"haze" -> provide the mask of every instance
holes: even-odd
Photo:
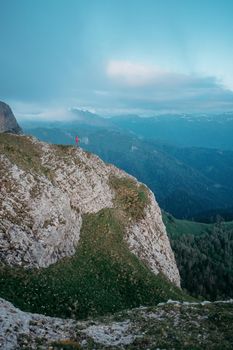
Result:
[[[233,111],[233,24],[232,20],[233,2],[208,0],[204,1],[161,0],[126,0],[91,1],[69,0],[42,0],[38,1],[20,0],[0,0],[1,9],[0,50],[0,99],[10,103],[18,117],[62,119],[68,117],[67,110],[73,107],[88,109],[103,115],[127,114],[150,115],[167,112],[171,113],[175,112],[188,113]]]

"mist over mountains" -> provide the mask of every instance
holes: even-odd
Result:
[[[196,115],[192,116],[177,115],[163,116],[151,118],[142,118],[135,116],[125,116],[109,118],[103,118],[87,111],[73,110],[75,119],[65,122],[23,122],[22,124],[26,133],[34,135],[44,141],[59,144],[75,144],[74,139],[77,134],[80,139],[80,147],[95,153],[107,162],[112,163],[130,173],[149,186],[154,192],[161,207],[178,218],[185,218],[208,222],[215,221],[217,215],[221,215],[224,219],[229,220],[233,218],[233,188],[231,179],[233,178],[233,140],[231,136],[233,132],[233,115],[229,113],[220,115]]]
[[[233,150],[233,140],[232,136],[233,130],[233,115],[232,111],[227,113],[204,114],[167,114],[153,117],[143,118],[136,116],[122,116],[113,118],[114,123],[122,128],[134,133],[138,136],[147,139],[159,141],[173,145],[184,147],[197,147],[214,148],[228,150]]]

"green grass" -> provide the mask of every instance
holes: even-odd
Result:
[[[186,220],[182,220],[174,218],[173,216],[165,212],[162,212],[164,224],[165,224],[169,236],[173,238],[189,234],[198,235],[206,234],[207,233],[211,232],[212,228],[213,228],[213,224],[209,224],[197,222]]]
[[[173,216],[163,211],[162,213],[163,217],[163,220],[167,230],[169,237],[173,238],[174,239],[179,238],[179,237],[188,235],[199,236],[203,235],[210,234],[213,232],[214,228],[216,225],[216,223],[204,223],[187,220],[183,220],[174,218]],[[224,230],[232,230],[233,228],[233,221],[228,221],[230,222],[221,222],[221,224]]]
[[[37,173],[41,175],[44,175],[50,179],[52,179],[52,171],[46,167],[42,165],[41,158],[42,153],[40,147],[38,144],[34,144],[29,137],[20,136],[11,134],[0,133],[0,154],[4,154],[12,163],[17,165],[17,166],[25,171],[30,173],[32,172]]]
[[[110,181],[110,185],[116,193],[115,202],[115,207],[120,209],[127,217],[135,221],[139,220],[143,217],[145,208],[148,203],[149,205],[148,189],[142,184],[138,185],[133,179],[127,178],[118,178],[114,176],[111,176]]]
[[[67,258],[45,269],[26,270],[21,268],[14,268],[2,265],[0,269],[0,295],[24,310],[41,313],[54,316],[83,318],[112,312],[141,305],[151,305],[169,298],[176,299],[182,299],[187,298],[181,291],[170,283],[162,276],[156,276],[134,255],[130,252],[123,238],[123,228],[116,217],[113,209],[105,209],[96,214],[89,214],[84,217],[80,241],[76,253],[73,257]]]

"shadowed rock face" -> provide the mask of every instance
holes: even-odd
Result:
[[[0,101],[0,132],[3,133],[7,133],[5,132],[17,134],[22,134],[22,130],[18,124],[14,115],[10,107],[5,103]]]

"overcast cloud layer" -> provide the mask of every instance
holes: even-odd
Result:
[[[0,43],[0,99],[10,103],[18,115],[39,118],[61,119],[69,116],[68,109],[72,107],[86,108],[101,114],[110,115],[121,113],[134,113],[145,115],[167,112],[216,112],[233,110],[233,23],[232,18],[233,2],[229,0],[221,1],[208,0],[204,1],[166,0],[116,1],[48,0],[33,1],[27,0],[0,0],[1,6]]]

